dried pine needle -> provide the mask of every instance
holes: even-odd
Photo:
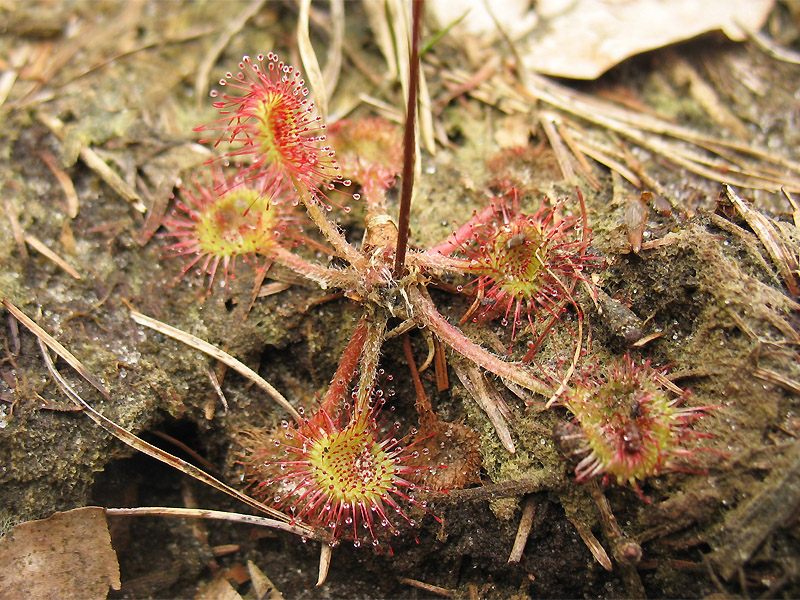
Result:
[[[199,338],[132,309],[131,316],[135,322],[159,332],[194,348],[222,362],[253,382],[260,387],[276,402],[291,414],[298,422],[303,418],[281,393],[246,365],[226,352]]]

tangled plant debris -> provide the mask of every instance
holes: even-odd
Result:
[[[35,29],[20,26],[18,9],[0,43],[22,40],[2,68],[3,112],[11,135],[0,146],[15,162],[0,162],[4,183],[0,291],[8,318],[0,367],[0,451],[4,525],[80,505],[137,506],[106,511],[122,569],[122,595],[190,596],[211,579],[206,594],[264,592],[262,567],[284,593],[297,595],[330,572],[322,594],[400,597],[410,593],[475,596],[678,595],[780,593],[793,590],[794,490],[797,380],[797,166],[782,149],[795,143],[791,127],[774,136],[794,68],[767,58],[752,44],[707,49],[703,63],[677,48],[651,77],[644,62],[625,67],[646,74],[631,80],[624,69],[582,91],[533,75],[495,49],[475,63],[469,52],[450,53],[454,33],[440,32],[419,64],[401,44],[422,19],[400,18],[408,7],[388,1],[385,11],[362,8],[392,77],[361,31],[337,12],[312,41],[332,48],[321,79],[308,64],[308,32],[297,37],[305,71],[327,84],[330,127],[318,116],[301,75],[272,54],[245,59],[224,80],[201,118],[179,83],[238,62],[235,56],[269,44],[294,57],[286,36],[266,40],[296,18],[284,5],[253,3],[223,32],[182,25],[187,12],[158,34],[133,5],[118,21],[129,36],[102,35],[102,15],[74,17],[93,34],[71,38],[41,18]],[[229,500],[129,459],[110,435],[232,496]],[[414,92],[419,78],[419,136],[402,134],[401,88]],[[755,197],[726,185],[716,201],[707,180],[785,193]],[[777,7],[769,26],[789,41],[788,10]],[[326,8],[301,2],[301,26],[320,21]],[[710,109],[729,99],[738,118],[725,120]],[[272,528],[254,540],[235,522]],[[682,124],[639,111],[646,102]],[[175,516],[228,520],[204,526]],[[156,4],[146,18],[164,24],[165,14]],[[742,63],[748,65],[747,91],[737,84]],[[766,105],[754,128],[751,101]],[[94,66],[74,70],[70,52]],[[709,126],[729,122],[736,139]],[[347,67],[336,85],[337,52]],[[238,514],[236,501],[263,516]],[[769,103],[754,92],[769,82]]]

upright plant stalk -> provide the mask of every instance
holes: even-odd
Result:
[[[404,135],[404,156],[403,175],[399,215],[398,234],[393,275],[395,279],[402,278],[405,268],[405,258],[409,233],[409,223],[410,207],[413,188],[415,153],[415,129],[417,98],[417,93],[419,82],[419,36],[424,0],[414,0],[412,8],[412,40],[409,73],[409,83],[407,113]]]

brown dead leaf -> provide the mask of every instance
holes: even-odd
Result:
[[[259,599],[266,600],[284,600],[283,595],[272,582],[252,561],[248,561],[247,567],[251,578],[256,595]]]
[[[120,576],[116,555],[111,545],[104,509],[97,507],[85,507],[61,513],[56,513],[47,519],[22,523],[16,526],[0,540],[0,598],[57,598],[65,600],[105,599],[111,586],[114,590],[120,590]]]
[[[559,5],[550,13],[545,15],[545,6],[538,6],[540,19],[539,26],[517,46],[525,66],[534,72],[580,79],[594,79],[623,60],[636,54],[688,39],[703,33],[721,29],[731,40],[740,41],[745,37],[742,27],[756,31],[760,29],[773,5],[773,0],[639,0],[612,3],[607,0],[577,0],[569,3],[552,1],[546,4]]]
[[[224,577],[218,577],[201,589],[195,597],[195,600],[242,600],[242,597]]]

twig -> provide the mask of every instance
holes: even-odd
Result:
[[[330,565],[332,554],[332,549],[330,545],[323,543],[321,546],[320,559],[318,571],[318,578],[315,586],[321,586],[325,581],[327,577]]]
[[[308,531],[303,527],[264,517],[244,514],[202,509],[171,507],[137,507],[133,508],[104,508],[106,514],[112,516],[154,516],[207,519],[221,520],[273,528],[304,536],[308,536]]]
[[[525,502],[522,514],[513,546],[507,562],[519,562],[521,558],[530,532],[532,528],[536,504],[533,496],[528,496]]]
[[[403,577],[397,577],[398,581],[418,588],[431,593],[450,598],[455,597],[455,592],[451,590],[427,583],[414,579]]]
[[[459,490],[453,490],[436,497],[437,503],[456,504],[512,497],[535,493],[540,491],[557,489],[563,482],[563,476],[550,468],[539,472],[541,476],[486,485],[474,488]]]

